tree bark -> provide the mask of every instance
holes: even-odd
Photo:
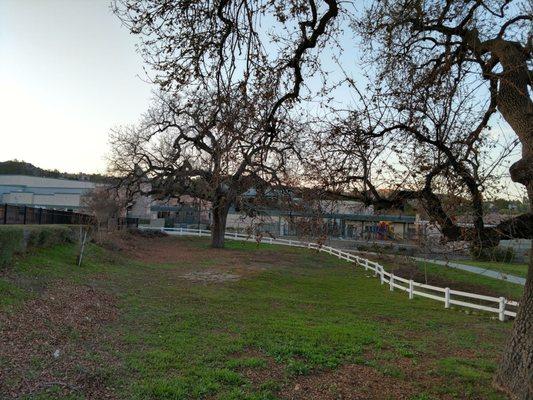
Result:
[[[529,269],[523,296],[521,300],[516,319],[514,323],[512,334],[506,347],[495,379],[495,385],[500,389],[508,394],[512,399],[521,400],[529,400],[533,399],[533,290],[533,259],[530,258]]]
[[[211,248],[224,248],[225,242],[225,234],[227,218],[228,213],[230,205],[226,198],[221,196],[217,196],[213,204],[213,219],[211,239]]]
[[[511,167],[511,175],[513,180],[526,186],[528,193],[530,205],[530,212],[533,207],[533,179],[530,162],[533,158],[533,104],[528,93],[528,87],[531,83],[527,66],[525,53],[512,43],[499,40],[491,44],[490,51],[498,57],[503,67],[503,71],[498,92],[498,110],[513,129],[519,138],[522,145],[522,159]],[[510,338],[504,351],[500,365],[495,378],[495,385],[510,395],[513,400],[533,400],[533,258],[531,253],[524,292]]]

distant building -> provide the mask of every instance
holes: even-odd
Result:
[[[154,201],[150,207],[152,224],[156,223],[163,224],[167,226],[186,226],[190,225],[199,226],[209,226],[211,223],[211,202],[203,200],[187,195],[183,195],[164,201]]]
[[[300,236],[310,231],[325,232],[331,236],[357,240],[411,241],[418,239],[423,232],[418,227],[415,216],[405,215],[375,215],[373,206],[365,206],[361,201],[333,198],[314,201],[314,206],[306,210],[305,206],[298,210],[290,210],[274,201],[267,205],[254,207],[253,218],[245,213],[240,204],[232,204],[228,213],[226,227],[229,232],[257,230],[276,236]],[[140,196],[128,210],[128,216],[141,218],[143,224],[149,224],[153,226],[180,227],[196,227],[209,228],[212,223],[211,202],[184,195],[162,201]],[[251,189],[243,196],[249,201],[255,197],[255,190]],[[316,212],[315,208],[321,211]]]
[[[143,194],[135,194],[127,208],[127,216],[133,218],[138,218],[144,224],[148,223],[152,220],[157,218],[157,214],[154,214],[151,209],[152,205],[154,204],[154,200],[152,196]],[[148,192],[151,190],[151,185],[148,183],[142,183],[141,186],[141,190]]]
[[[51,178],[45,178],[33,176],[19,175],[0,175],[0,204],[26,205],[36,207],[72,210],[80,208],[82,196],[98,185],[93,182]]]

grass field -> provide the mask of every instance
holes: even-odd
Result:
[[[397,275],[407,278],[411,278],[418,282],[431,284],[437,286],[444,287],[448,287],[473,293],[489,295],[496,297],[502,296],[509,299],[518,300],[522,297],[524,286],[506,281],[496,279],[442,265],[418,261],[416,262],[401,256],[393,256],[385,255],[379,256],[367,255],[368,258],[380,262],[385,266],[387,271],[392,271]]]
[[[485,261],[461,260],[460,263],[465,264],[496,271],[507,274],[523,277],[525,278],[527,274],[528,264],[512,263],[508,263]]]
[[[473,285],[478,285],[488,289],[496,296],[503,296],[510,299],[519,300],[521,297],[523,292],[524,286],[488,277],[483,276],[473,273],[449,267],[445,267],[441,265],[418,262],[419,269],[423,271],[427,270],[429,274],[441,276],[456,282],[464,282]],[[471,292],[477,292],[474,288]]]
[[[68,244],[45,250],[20,260],[0,277],[0,391],[6,398],[47,399],[302,399],[505,399],[491,388],[490,380],[512,323],[499,323],[493,316],[444,309],[441,303],[419,298],[409,301],[404,293],[388,291],[366,272],[332,257],[301,249],[229,242],[226,250],[209,250],[207,239],[143,238],[131,236],[107,250],[91,245],[82,268],[73,267],[76,249]]]

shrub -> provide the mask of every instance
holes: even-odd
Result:
[[[484,248],[480,250],[478,249],[473,250],[473,256],[476,260],[485,261],[505,262],[508,263],[512,262],[516,256],[514,249],[510,247],[504,247],[498,246],[493,248]]]
[[[25,241],[27,247],[48,247],[56,244],[73,242],[75,237],[74,230],[76,228],[71,228],[59,225],[57,226],[44,226],[28,227],[25,232]]]
[[[18,227],[0,227],[0,266],[4,266],[10,263],[12,259],[14,254],[24,252],[24,239],[23,230]]]
[[[0,266],[4,266],[11,263],[14,255],[22,253],[28,248],[47,247],[57,244],[72,242],[75,240],[77,227],[70,227],[59,225],[50,225],[34,226],[30,225],[26,226],[20,225],[18,226],[0,226]]]

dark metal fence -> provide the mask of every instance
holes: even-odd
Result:
[[[0,225],[13,224],[55,224],[78,225],[91,225],[96,223],[94,217],[90,215],[71,211],[66,211],[25,206],[2,204],[0,207]],[[114,220],[118,229],[130,228],[134,228],[138,226],[139,218],[125,217],[127,218],[118,218]]]
[[[2,204],[4,205],[0,205],[0,224],[70,224],[68,225],[74,224],[78,225],[83,224],[91,224],[94,222],[94,218],[90,215],[69,211],[65,211],[14,205]]]

